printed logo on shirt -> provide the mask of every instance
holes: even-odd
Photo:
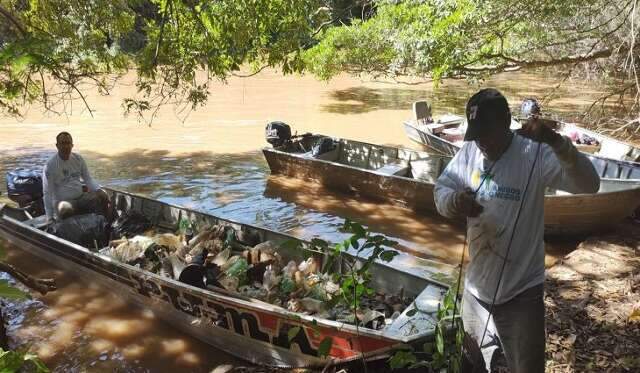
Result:
[[[521,190],[518,188],[497,185],[493,179],[494,175],[485,173],[477,169],[472,172],[471,178],[471,182],[473,189],[477,189],[482,182],[482,186],[478,192],[478,196],[487,199],[498,198],[498,199],[514,201],[520,201],[521,195]]]

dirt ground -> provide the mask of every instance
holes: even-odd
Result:
[[[640,372],[640,224],[628,222],[619,226],[617,231],[607,235],[590,237],[581,243],[576,250],[567,255],[547,271],[545,291],[547,342],[547,372]]]

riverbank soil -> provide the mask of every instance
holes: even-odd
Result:
[[[576,250],[567,255],[547,271],[545,290],[547,345],[547,372],[582,372],[586,371],[615,372],[640,371],[640,224],[627,222],[620,225],[616,231],[607,235],[590,237],[581,243]]]

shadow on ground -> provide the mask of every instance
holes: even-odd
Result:
[[[545,300],[547,324],[547,372],[572,372],[595,371],[619,372],[640,370],[640,227],[627,222],[619,227],[617,232],[609,235],[590,238],[580,244],[576,250],[565,257],[548,271]]]

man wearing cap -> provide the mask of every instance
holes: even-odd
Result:
[[[55,218],[63,219],[76,214],[95,212],[99,213],[108,218],[108,196],[91,177],[84,159],[78,153],[72,153],[73,140],[69,132],[61,132],[56,137],[56,147],[58,152],[50,158],[44,167],[43,174],[43,184],[44,204],[46,215],[49,221]]]
[[[598,191],[600,180],[591,162],[572,145],[571,141],[555,132],[534,117],[529,119],[517,133],[510,131],[511,115],[506,98],[496,89],[483,89],[473,95],[467,103],[466,112],[468,124],[463,146],[453,158],[437,181],[434,192],[438,213],[450,218],[466,218],[470,260],[465,276],[462,312],[465,329],[481,346],[488,369],[496,347],[494,336],[500,341],[511,372],[545,372],[545,340],[543,290],[544,274],[544,191],[548,187],[575,193],[594,193]],[[489,321],[484,339],[487,317]]]

